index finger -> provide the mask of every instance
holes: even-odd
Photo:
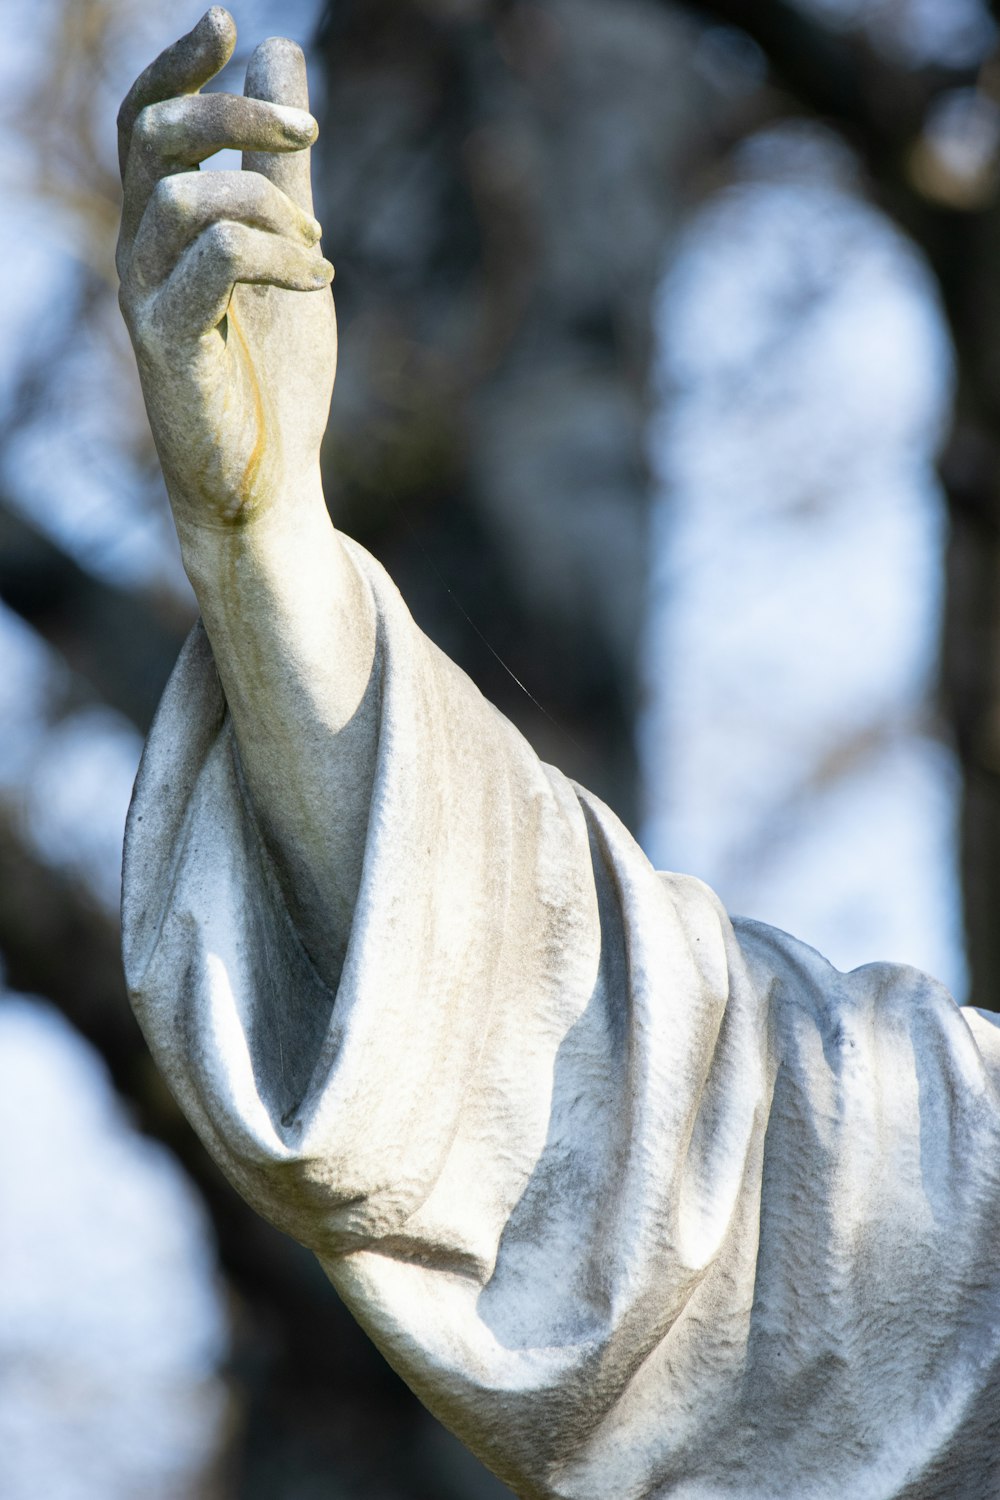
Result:
[[[118,148],[120,172],[124,177],[134,123],[138,115],[146,106],[178,95],[195,93],[225,66],[233,52],[236,41],[236,28],[232,16],[221,6],[212,6],[189,32],[163,51],[144,71],[130,89],[118,113]]]

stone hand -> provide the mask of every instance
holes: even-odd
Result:
[[[320,226],[313,219],[308,149],[317,132],[309,111],[304,59],[298,46],[275,37],[259,45],[248,65],[244,96],[197,92],[227,63],[236,42],[235,24],[226,10],[213,6],[189,34],[163,52],[135,83],[119,113],[119,153],[124,189],[124,205],[117,257],[121,304],[136,353],[143,393],[182,543],[202,532],[247,523],[275,506],[297,506],[319,496],[318,459],[336,367],[336,328],[329,284],[334,271],[319,249]],[[199,172],[198,164],[224,147],[243,150],[242,171]]]

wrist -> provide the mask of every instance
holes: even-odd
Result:
[[[227,518],[211,505],[190,506],[171,498],[176,529],[185,569],[199,599],[206,588],[214,593],[221,581],[232,579],[234,568],[266,569],[272,560],[331,543],[335,536],[327,510],[317,463],[313,472],[285,485],[281,491]]]

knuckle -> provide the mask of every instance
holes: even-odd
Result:
[[[241,240],[240,227],[231,221],[219,220],[211,224],[204,232],[202,238],[207,252],[222,268],[233,268],[240,258]]]
[[[183,135],[187,114],[188,98],[184,97],[157,101],[145,106],[137,116],[133,129],[133,140],[138,142],[143,150],[168,155],[175,148],[178,137]]]
[[[135,119],[132,130],[132,141],[142,149],[148,149],[154,144],[158,131],[158,118],[155,105],[147,105],[138,114]]]
[[[162,310],[154,304],[141,318],[136,319],[134,338],[148,359],[162,357],[176,341],[176,336],[172,326],[172,319],[163,316]]]
[[[154,188],[150,198],[150,202],[156,218],[170,224],[177,223],[186,217],[190,209],[191,194],[188,186],[184,179],[185,174],[174,174],[160,179]]]
[[[218,220],[209,226],[207,236],[211,248],[218,254],[228,256],[234,252],[236,243],[235,226],[230,220]]]
[[[158,327],[151,307],[148,301],[136,299],[132,290],[124,283],[119,290],[119,305],[136,353],[147,358],[156,356],[162,346],[162,334]]]

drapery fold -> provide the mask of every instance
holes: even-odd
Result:
[[[379,745],[362,880],[342,974],[321,976],[295,930],[258,830],[206,636],[196,629],[167,688],[138,777],[127,833],[123,909],[126,972],[137,1015],[176,1097],[225,1173],[259,1211],[314,1250],[352,1310],[420,1397],[521,1495],[596,1500],[677,1497],[939,1497],[1000,1491],[1000,1109],[995,1028],[914,970],[880,964],[842,976],[805,945],[760,924],[730,921],[711,892],[693,878],[657,874],[610,811],[548,766],[415,627],[388,578],[360,548],[349,549],[378,603]]]

